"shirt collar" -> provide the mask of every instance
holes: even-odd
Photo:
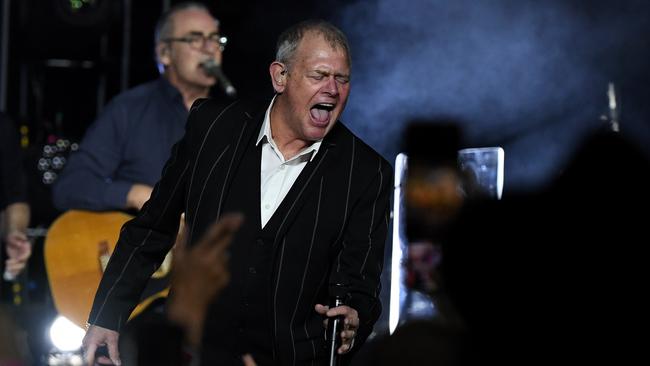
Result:
[[[270,112],[273,105],[275,101],[277,95],[275,95],[271,101],[270,104],[265,113],[265,117],[256,141],[256,146],[259,146],[260,142],[266,142],[271,144],[275,149],[279,151],[273,139],[270,124]],[[322,139],[312,143],[291,159],[292,160],[296,158],[307,154],[311,154],[309,161],[312,161],[316,155],[322,143]]]

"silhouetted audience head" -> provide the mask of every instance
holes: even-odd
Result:
[[[403,325],[391,336],[380,340],[371,345],[371,354],[366,364],[377,366],[390,366],[394,365],[409,366],[430,365],[441,366],[460,365],[463,337],[463,332],[458,328],[432,321],[415,321]]]
[[[443,246],[442,275],[446,285],[446,291],[464,319],[471,335],[471,344],[465,353],[472,355],[471,365],[497,361],[501,364],[524,364],[559,360],[584,362],[590,360],[623,362],[641,349],[634,347],[636,337],[633,331],[648,307],[644,293],[645,279],[649,278],[645,245],[648,240],[646,211],[650,202],[650,165],[646,157],[618,135],[598,134],[587,139],[563,173],[547,191],[536,195],[508,197],[501,201],[484,201],[466,206]]]

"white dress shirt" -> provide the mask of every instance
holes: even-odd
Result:
[[[322,140],[317,141],[302,150],[295,156],[288,160],[285,159],[273,139],[270,122],[270,112],[276,97],[274,97],[266,112],[264,120],[259,134],[257,140],[256,145],[263,144],[262,148],[261,169],[261,224],[263,228],[269,220],[288,192],[307,163],[313,159],[321,146]]]

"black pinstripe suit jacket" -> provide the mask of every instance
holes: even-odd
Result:
[[[369,334],[381,310],[378,296],[388,222],[390,192],[392,188],[392,170],[388,162],[353,134],[338,121],[325,138],[316,156],[305,167],[269,223],[275,222],[275,231],[272,236],[273,257],[268,285],[271,328],[276,357],[280,364],[294,364],[314,356],[316,347],[315,340],[323,335],[321,322],[314,310],[314,303],[326,303],[328,283],[333,280],[346,282],[350,288],[350,305],[358,311],[361,323],[356,342],[361,344]],[[136,304],[147,280],[161,262],[174,242],[180,213],[185,212],[191,243],[223,212],[232,179],[247,144],[258,135],[268,102],[263,104],[238,101],[224,109],[209,100],[199,100],[192,107],[184,136],[175,146],[149,201],[137,217],[123,226],[118,244],[99,287],[88,323],[119,330]]]

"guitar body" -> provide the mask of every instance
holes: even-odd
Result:
[[[54,302],[58,312],[79,326],[84,327],[87,321],[95,294],[109,256],[114,250],[122,225],[133,217],[121,212],[98,212],[71,210],[58,217],[49,228],[44,247],[46,269]],[[140,303],[130,316],[133,317],[143,310],[149,303],[157,298],[167,296],[168,290],[169,254],[164,263],[151,279]]]

